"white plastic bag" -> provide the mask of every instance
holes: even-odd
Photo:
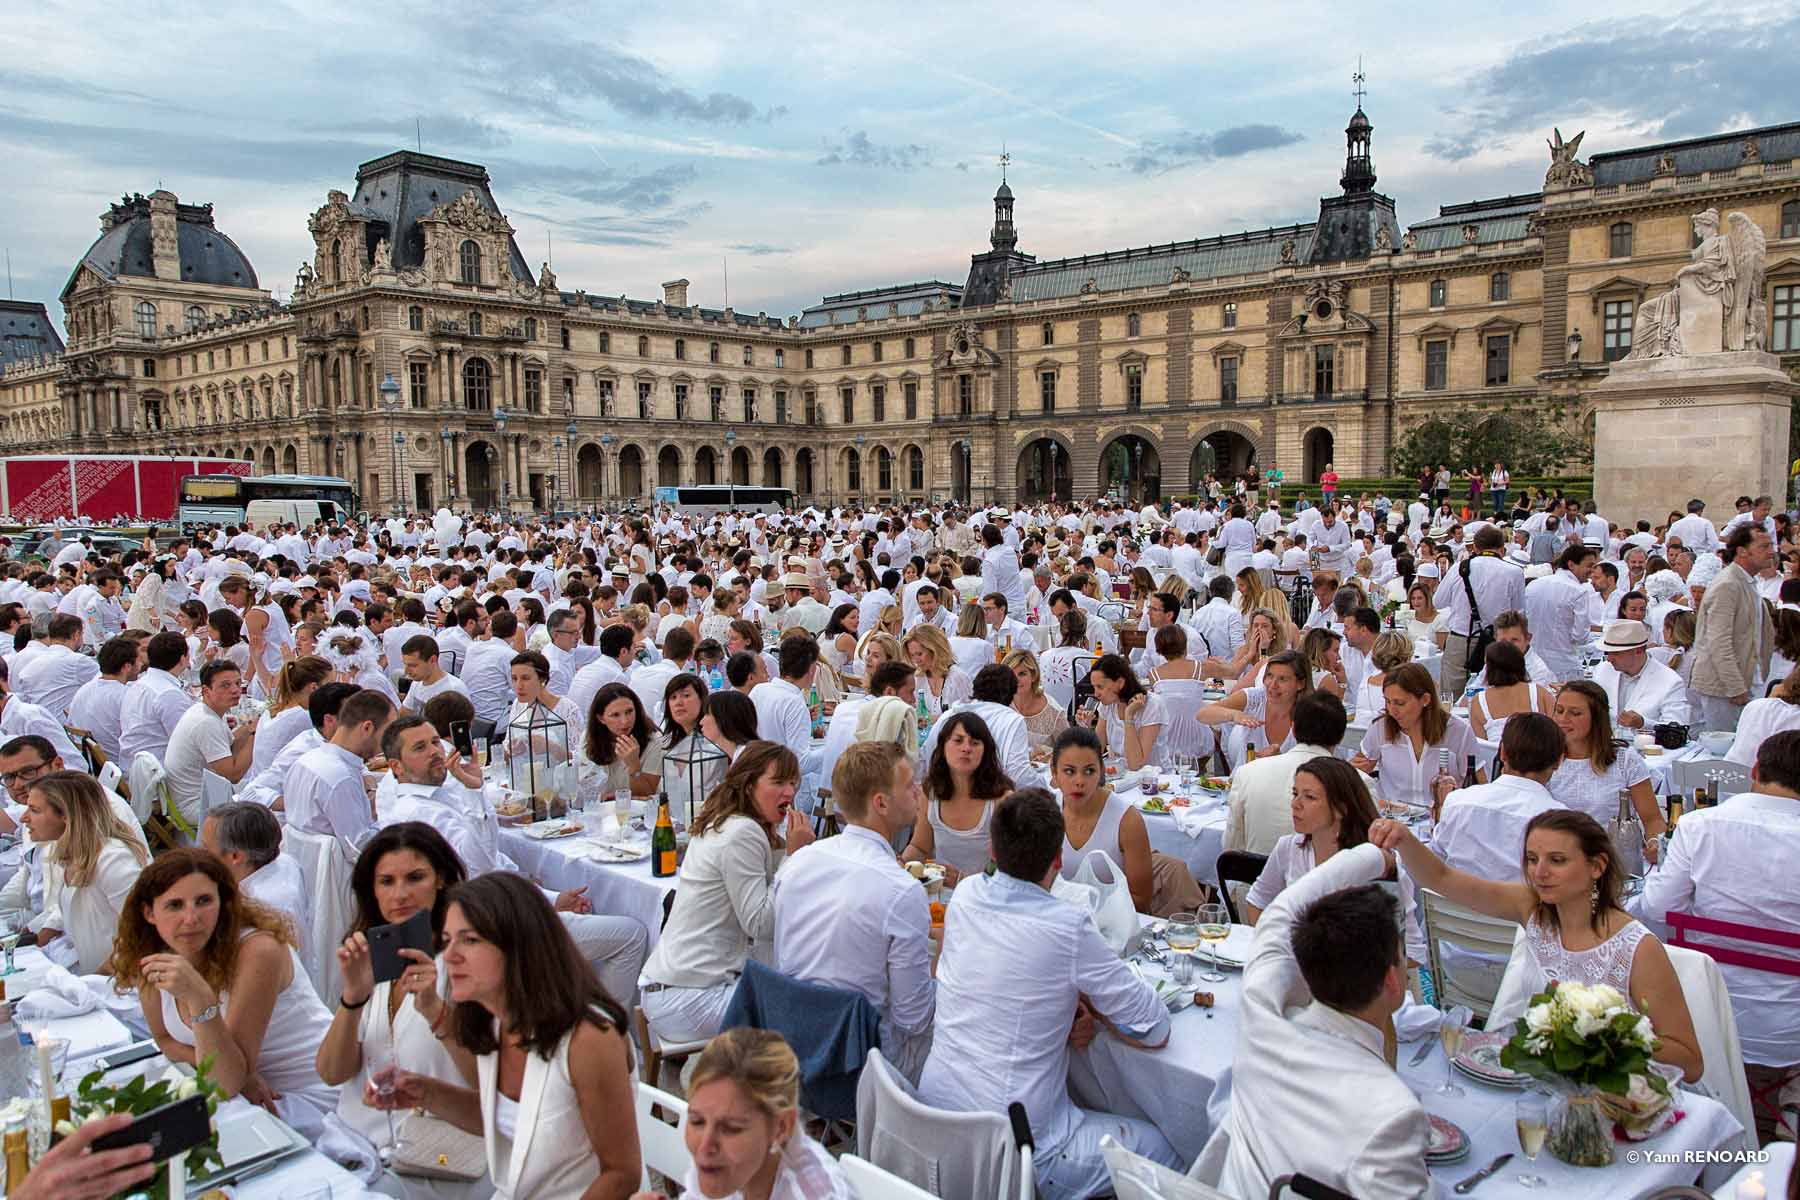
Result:
[[[1094,851],[1086,856],[1071,880],[1059,874],[1052,882],[1052,894],[1089,912],[1109,947],[1122,956],[1129,954],[1141,940],[1141,928],[1123,871],[1103,851]],[[1097,864],[1104,864],[1104,871],[1097,870]]]

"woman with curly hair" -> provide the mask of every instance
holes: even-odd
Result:
[[[176,848],[155,859],[141,872],[119,919],[110,965],[116,991],[139,990],[145,1024],[162,1053],[173,1062],[192,1064],[212,1058],[211,1078],[230,1096],[240,1095],[271,1110],[308,1140],[317,1139],[325,1114],[335,1109],[337,1094],[319,1078],[314,1056],[332,1021],[299,960],[289,923],[280,914],[242,895],[227,868],[204,849]]]

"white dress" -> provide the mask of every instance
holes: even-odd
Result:
[[[1564,946],[1560,932],[1534,917],[1526,928],[1526,942],[1534,963],[1546,981],[1571,982],[1591,986],[1606,983],[1629,1000],[1632,968],[1638,946],[1651,932],[1641,923],[1633,919],[1607,940],[1588,950],[1572,951]]]
[[[1547,785],[1553,797],[1569,808],[1587,813],[1603,824],[1617,816],[1619,792],[1651,778],[1649,770],[1640,753],[1633,747],[1619,747],[1614,763],[1603,773],[1595,772],[1591,759],[1565,759]]]
[[[333,1020],[318,996],[295,950],[287,948],[293,976],[287,986],[277,995],[253,1070],[281,1097],[276,1102],[277,1115],[309,1141],[317,1140],[326,1114],[335,1110],[338,1103],[338,1089],[325,1084],[316,1074],[315,1055]],[[166,992],[162,993],[162,1018],[170,1038],[190,1047],[196,1045],[193,1032],[180,1017],[173,996]],[[219,993],[222,1016],[230,1011],[229,991]]]

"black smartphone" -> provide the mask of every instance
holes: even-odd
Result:
[[[431,909],[421,909],[404,922],[379,926],[370,929],[366,936],[370,948],[373,977],[375,983],[391,982],[399,978],[410,963],[399,951],[408,948],[431,954],[434,948],[432,944]]]
[[[141,1116],[126,1128],[95,1138],[91,1149],[96,1153],[146,1143],[152,1147],[151,1162],[163,1162],[208,1140],[213,1132],[205,1096],[195,1095],[165,1105]]]
[[[449,728],[450,737],[455,752],[465,759],[473,759],[474,752],[470,721],[452,721]]]
[[[159,1054],[160,1050],[155,1040],[148,1040],[107,1052],[96,1060],[96,1065],[105,1070],[111,1070],[151,1058]]]

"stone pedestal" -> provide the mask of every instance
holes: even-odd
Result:
[[[1707,516],[1719,521],[1732,512],[1736,496],[1769,494],[1781,504],[1786,488],[1791,401],[1800,388],[1780,369],[1778,357],[1758,350],[1705,355],[1617,361],[1593,394],[1595,409],[1595,499],[1602,516],[1628,526],[1639,518],[1659,522],[1697,496],[1708,504]]]

